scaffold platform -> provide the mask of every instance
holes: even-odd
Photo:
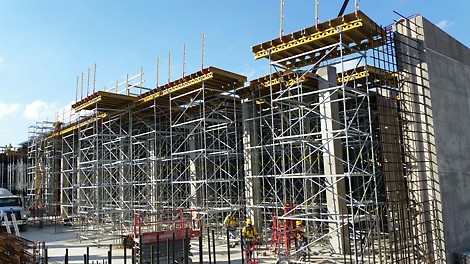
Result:
[[[118,109],[129,104],[138,100],[139,99],[135,96],[124,95],[120,94],[102,91],[98,91],[86,97],[72,105],[72,107],[75,111],[86,110],[92,110],[96,108],[107,109]]]
[[[289,69],[310,65],[314,63],[324,56],[331,59],[342,56],[349,51],[349,53],[366,50],[381,42],[380,40],[385,37],[385,31],[362,12],[358,12],[345,15],[283,36],[263,43],[252,46],[252,50],[255,59],[265,58],[278,63]],[[334,45],[340,42],[340,34],[343,46],[350,48],[346,50],[336,48],[331,52],[327,51],[329,47],[334,48]]]

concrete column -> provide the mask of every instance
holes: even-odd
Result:
[[[254,120],[250,120],[255,116],[254,111],[254,102],[250,101],[244,101],[242,104],[243,132],[244,160],[245,184],[245,189],[247,213],[247,217],[252,219],[254,225],[257,229],[259,233],[261,232],[262,220],[261,208],[256,207],[261,203],[260,180],[259,178],[254,178],[251,176],[258,176],[260,172],[259,150],[253,149],[249,149],[250,147],[254,147],[258,145],[258,136],[259,122],[255,122]]]
[[[53,145],[54,157],[53,177],[54,183],[49,182],[48,188],[52,188],[50,187],[51,185],[53,189],[51,192],[53,196],[49,199],[53,200],[48,203],[54,205],[54,207],[49,209],[56,215],[61,213],[61,207],[60,209],[61,202],[61,198],[62,190],[61,186],[62,166],[62,157],[61,142],[62,138],[54,138],[52,141]]]
[[[120,151],[117,154],[121,165],[120,166],[118,170],[119,175],[116,175],[119,182],[117,183],[109,183],[112,184],[119,184],[119,193],[118,197],[116,197],[120,204],[115,206],[122,208],[121,212],[119,216],[121,219],[125,219],[126,215],[130,213],[126,209],[128,205],[125,204],[135,200],[134,193],[129,187],[129,182],[134,182],[132,178],[136,175],[133,173],[131,163],[126,156],[131,154],[129,148],[129,143],[126,138],[119,143],[122,144],[121,148],[113,151]],[[106,177],[110,179],[111,175],[108,175]],[[122,230],[122,224],[118,227]]]
[[[202,176],[200,164],[198,165],[197,153],[190,153],[189,156],[189,173],[190,173],[189,177],[191,182],[190,185],[190,194],[191,208],[201,208],[203,205],[203,190],[200,188],[202,183],[201,184]],[[196,150],[196,139],[194,135],[189,138],[188,143],[189,152]]]
[[[157,154],[156,148],[157,150],[155,143],[155,138],[152,138],[152,139],[148,141],[148,145],[149,153],[148,152],[149,171],[150,175],[149,175],[148,179],[150,182],[150,188],[149,192],[151,203],[151,204],[154,208],[158,208],[157,199],[156,183],[157,181],[156,176],[158,172],[157,169],[156,152]]]
[[[314,165],[318,158],[320,153],[308,144],[302,143],[303,168],[302,171],[308,175],[317,174],[317,169]],[[304,194],[304,200],[308,199],[317,194],[319,190],[318,178],[313,177],[303,178]],[[316,119],[312,118],[311,114],[307,114],[307,110],[303,109],[301,113],[302,118],[301,135],[299,136],[307,138],[307,134],[312,133],[312,127],[316,127],[314,123]],[[306,213],[309,213],[310,210],[314,212],[314,218],[319,220],[320,216],[320,209],[314,206],[310,206],[316,209],[306,209]],[[309,206],[319,202],[319,198],[315,199],[311,199],[306,205]],[[320,223],[314,222],[315,225]]]
[[[68,190],[70,186],[69,182],[66,178],[71,176],[70,172],[69,173],[65,173],[65,171],[70,171],[70,168],[69,164],[66,159],[68,158],[72,158],[72,156],[68,155],[62,155],[61,160],[61,166],[62,170],[60,173],[60,186],[58,191],[60,192],[60,202],[59,200],[60,208],[60,213],[62,218],[65,218],[67,215],[68,206],[70,206],[69,201],[66,201],[66,196],[64,193],[64,187]],[[66,204],[66,206],[63,205]]]
[[[82,157],[81,144],[80,140],[78,140],[78,146],[77,151],[78,153],[76,165],[76,180],[75,185],[73,189],[74,195],[72,196],[76,197],[76,202],[74,205],[73,213],[74,212],[77,216],[81,210],[81,208],[83,197],[81,188],[83,183],[84,175],[82,170],[83,170],[81,162],[82,161]]]
[[[329,216],[330,236],[330,243],[335,253],[348,254],[350,253],[349,233],[346,214],[348,213],[347,208],[346,199],[345,180],[340,178],[344,176],[343,157],[343,151],[340,139],[333,139],[338,132],[336,131],[341,128],[337,122],[339,122],[339,103],[335,102],[338,98],[338,94],[331,90],[327,90],[319,94],[321,120],[322,144],[324,149],[323,156],[323,164],[325,179],[326,189],[327,207]],[[319,90],[325,89],[336,85],[337,80],[336,69],[332,67],[325,67],[319,69],[317,73],[319,77]]]

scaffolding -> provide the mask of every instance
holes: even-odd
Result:
[[[73,111],[69,121],[44,122],[31,127],[28,156],[29,166],[29,194],[33,210],[37,217],[55,216],[64,219],[70,218],[79,228],[80,239],[90,239],[98,243],[119,238],[131,233],[134,213],[139,212],[154,212],[187,208],[198,209],[198,214],[204,216],[202,221],[218,229],[222,227],[222,222],[225,212],[243,209],[244,195],[238,191],[244,189],[242,163],[241,108],[236,90],[244,85],[246,77],[213,67],[209,67],[154,89],[143,87],[143,71],[104,91],[94,91],[72,105]]]
[[[395,53],[395,38],[391,27],[381,28],[361,12],[358,11],[251,47],[256,59],[265,58],[269,60],[270,75],[252,81],[243,94],[243,102],[247,109],[244,127],[249,137],[245,142],[245,172],[249,188],[262,189],[261,194],[246,189],[248,214],[259,220],[258,226],[279,234],[276,252],[279,260],[296,258],[308,248],[307,258],[302,259],[302,263],[324,261],[382,263],[405,263],[412,259],[441,261],[443,256],[439,223],[430,219],[439,219],[436,205],[421,200],[426,206],[420,206],[412,197],[428,191],[436,196],[437,190],[434,179],[421,177],[418,184],[410,178],[413,172],[403,168],[404,161],[412,155],[408,148],[412,142],[402,135],[403,124],[409,124],[409,106],[401,98],[409,96],[409,90],[403,89],[404,81],[411,79],[398,74]],[[295,237],[296,230],[277,232],[293,221],[302,221],[307,226],[309,237],[308,246],[289,251],[286,232]],[[439,250],[436,257],[430,257],[433,245]],[[423,223],[436,223],[427,229],[420,227]],[[432,248],[415,249],[415,243]],[[420,215],[424,218],[416,222],[416,215]]]
[[[23,147],[12,147],[11,144],[4,146],[0,147],[0,187],[8,189],[12,192],[17,194],[23,197],[25,193],[26,187],[24,184],[26,182],[27,170],[27,149]]]
[[[248,180],[261,187],[264,192],[260,197],[253,197],[247,208],[251,210],[253,215],[262,215],[260,226],[279,226],[279,222],[303,221],[310,235],[307,246],[287,252],[277,249],[278,259],[291,259],[309,248],[309,257],[303,261],[326,261],[377,262],[386,257],[380,255],[381,231],[384,198],[380,192],[384,180],[378,172],[376,159],[377,151],[377,108],[374,103],[379,94],[372,85],[381,69],[369,67],[367,50],[382,45],[386,33],[363,13],[359,12],[334,19],[318,25],[251,47],[255,57],[269,59],[270,75],[250,82],[252,93],[246,99],[252,109],[250,118],[260,130],[254,132],[254,138],[246,148],[252,150],[247,159],[259,159],[259,169],[252,169],[260,174],[247,175]],[[269,223],[274,218],[278,223]],[[353,65],[347,69],[345,64]]]
[[[157,100],[153,107],[166,105],[165,125],[167,130],[164,134],[169,144],[164,149],[169,155],[161,162],[165,162],[162,167],[170,168],[169,173],[165,173],[162,181],[165,185],[158,188],[167,192],[163,195],[168,202],[166,209],[198,209],[199,214],[204,215],[202,221],[220,230],[224,214],[230,211],[242,209],[244,202],[244,196],[238,191],[243,189],[243,170],[239,168],[242,163],[241,111],[240,100],[235,91],[244,85],[246,77],[213,67],[209,67],[158,88],[157,90],[142,98],[142,102]]]
[[[60,185],[60,172],[61,168],[60,163],[61,152],[59,140],[55,138],[51,139],[49,137],[54,129],[54,122],[46,121],[38,122],[34,125],[29,127],[29,138],[27,142],[28,146],[28,164],[26,186],[26,193],[27,195],[25,204],[31,211],[32,216],[36,219],[40,219],[44,217],[57,215],[58,206],[60,205],[59,195]]]
[[[307,263],[330,262],[353,263],[381,263],[440,262],[445,261],[438,185],[435,164],[435,151],[425,143],[434,135],[429,120],[431,113],[426,103],[427,86],[426,77],[415,73],[426,71],[419,59],[419,27],[405,19],[393,26],[382,28],[360,11],[348,14],[252,47],[255,58],[269,60],[269,74],[251,81],[245,86],[247,77],[210,66],[156,88],[144,88],[143,71],[105,91],[94,91],[73,104],[74,118],[60,123],[42,122],[31,127],[28,154],[27,195],[38,216],[57,216],[74,219],[81,239],[92,239],[100,244],[109,239],[116,240],[131,233],[135,213],[152,214],[164,211],[192,209],[202,226],[221,231],[223,220],[227,212],[237,212],[240,218],[252,218],[264,239],[272,239],[272,248],[278,260]],[[296,239],[299,231],[294,225],[300,220],[308,232],[308,243],[302,247]]]
[[[142,178],[137,181],[134,177],[132,160],[134,156],[132,152],[132,116],[129,109],[130,105],[138,100],[138,95],[142,92],[143,76],[142,69],[136,76],[128,77],[124,81],[104,91],[94,92],[71,106],[77,112],[85,110],[89,113],[86,117],[78,119],[69,132],[76,132],[76,139],[74,134],[67,134],[74,143],[75,154],[68,163],[75,165],[76,177],[71,173],[73,190],[72,197],[76,199],[73,214],[79,222],[81,239],[91,239],[100,243],[107,239],[115,239],[130,233],[133,213],[137,209],[144,210],[149,209],[148,202],[139,192],[141,187],[151,183]],[[76,157],[76,162],[72,159]]]

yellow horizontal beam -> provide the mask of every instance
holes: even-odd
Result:
[[[362,71],[360,72],[356,72],[350,75],[345,75],[344,78],[344,83],[346,83],[350,81],[350,80],[354,80],[364,78],[369,75],[367,71]],[[342,84],[343,83],[343,79],[342,77],[338,77],[337,80],[338,84]]]
[[[94,109],[96,104],[103,102],[103,104],[108,105],[114,105],[119,106],[121,102],[125,105],[125,102],[134,102],[138,100],[138,98],[134,96],[118,94],[103,91],[99,91],[89,96],[91,99],[88,101],[81,103],[81,101],[76,103],[71,107],[77,111],[89,109],[88,110]]]
[[[283,83],[288,87],[293,85],[297,83],[303,83],[312,80],[314,80],[319,77],[315,74],[310,72],[305,72],[300,75],[298,74],[289,74],[283,75],[279,77],[280,74],[273,74],[271,78],[269,78],[269,75],[250,81],[250,85],[251,87],[262,86],[266,88],[270,87],[271,85],[274,86]]]
[[[78,111],[86,109],[86,108],[95,104],[101,101],[103,97],[99,96],[95,98],[94,98],[91,100],[85,103],[81,104],[74,108],[75,111]]]
[[[108,115],[105,113],[100,113],[94,117],[84,121],[85,122],[78,122],[75,124],[66,128],[60,130],[52,133],[49,137],[46,138],[46,140],[49,140],[53,138],[54,137],[61,136],[67,134],[72,131],[96,121],[97,120],[105,118]]]
[[[217,75],[222,76],[225,78],[229,78],[235,80],[237,80],[242,85],[247,81],[247,77],[234,73],[223,70],[213,67],[209,67],[208,69],[209,71],[214,73]]]
[[[261,82],[260,85],[264,87],[270,87],[271,85],[274,86],[280,84],[282,80],[282,78],[276,78],[269,81]],[[290,79],[286,81],[286,86],[288,86],[288,87],[293,85],[296,83],[301,83],[305,81],[306,79],[304,75],[300,80],[299,80],[298,76],[297,78]]]
[[[147,96],[139,100],[138,103],[144,103],[152,100],[155,98],[161,97],[169,94],[178,90],[184,89],[185,88],[210,79],[215,75],[211,72],[210,72],[203,75],[187,81],[183,82],[171,87],[157,92],[153,94]]]
[[[255,59],[266,58],[269,54],[273,54],[284,51],[301,46],[307,44],[315,42],[319,40],[333,36],[339,33],[338,27],[341,27],[341,31],[344,32],[353,30],[359,28],[363,26],[362,19],[358,19],[353,21],[342,24],[337,27],[333,27],[325,30],[316,32],[312,34],[301,37],[302,38],[292,40],[270,48],[261,50],[254,54]]]

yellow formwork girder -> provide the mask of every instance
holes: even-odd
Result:
[[[78,122],[73,125],[72,125],[60,130],[60,131],[53,132],[50,136],[47,137],[46,140],[49,140],[53,138],[54,137],[61,136],[69,133],[81,127],[89,124],[96,121],[97,120],[105,118],[107,115],[107,114],[103,112],[98,114],[92,118],[86,120],[82,122]]]
[[[86,108],[95,104],[101,101],[102,100],[101,96],[97,96],[99,97],[93,98],[93,99],[74,108],[75,111],[78,111],[86,109]]]
[[[154,99],[155,98],[162,97],[171,93],[185,88],[210,79],[214,76],[212,72],[210,72],[203,75],[187,81],[176,85],[171,87],[147,96],[140,99],[138,103],[142,103],[150,101]]]
[[[116,108],[126,104],[126,103],[130,103],[134,102],[138,100],[138,98],[134,96],[114,93],[102,91],[97,91],[99,92],[94,93],[86,98],[72,105],[72,107],[75,111],[86,110],[90,110],[101,107],[108,108]]]
[[[266,81],[259,84],[263,86],[264,87],[270,87],[270,85],[274,85],[273,86],[281,83],[282,82],[282,78],[275,78],[270,81]],[[306,80],[305,76],[300,77],[302,78],[296,78],[285,81],[286,85],[287,86],[291,86],[295,84],[296,83],[300,83],[305,81]]]
[[[340,33],[340,29],[343,32],[350,31],[362,27],[363,23],[361,19],[358,19],[353,21],[344,23],[344,24],[321,31],[316,32],[312,34],[304,36],[300,38],[289,41],[276,46],[265,49],[259,51],[254,54],[255,59],[265,58],[269,56],[269,54],[273,54],[302,46],[306,44],[312,43],[335,35]]]
[[[350,81],[350,80],[354,80],[364,78],[368,76],[368,72],[366,71],[362,71],[360,72],[356,72],[350,75],[345,75],[344,78],[344,83],[346,83]],[[338,84],[342,84],[343,83],[343,79],[342,77],[338,77],[337,80]]]

